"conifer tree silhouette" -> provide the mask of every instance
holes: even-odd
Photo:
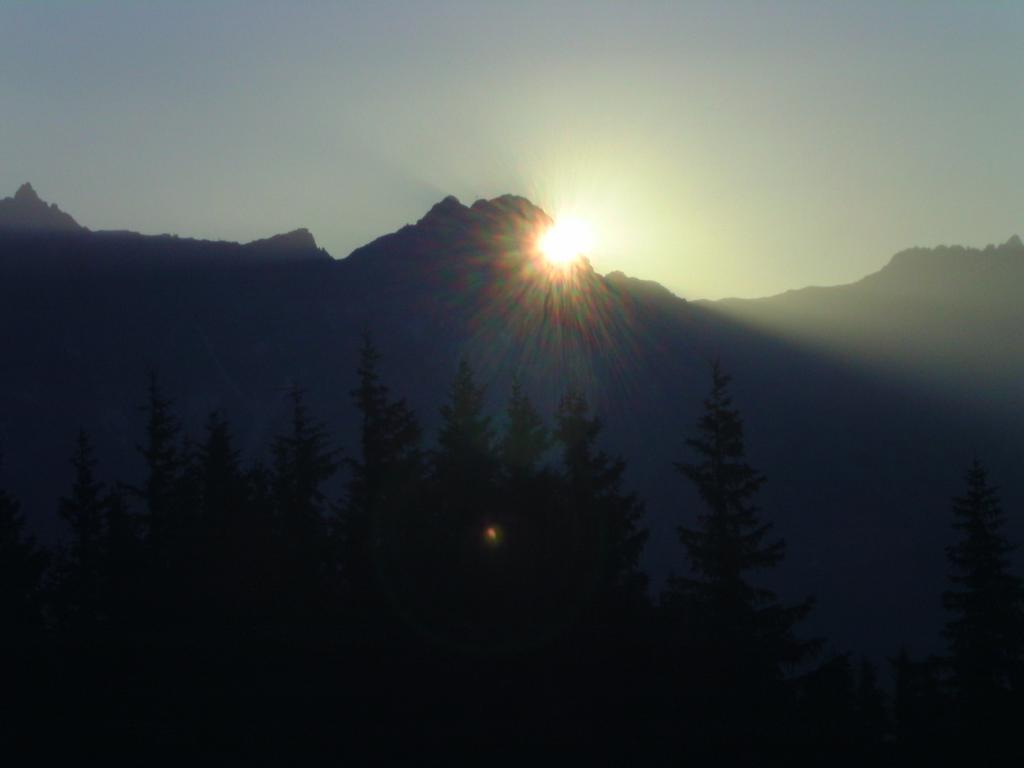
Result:
[[[1002,531],[1005,520],[996,489],[990,484],[985,468],[975,458],[965,474],[966,493],[953,499],[954,526],[961,538],[947,549],[950,587],[942,597],[950,616],[944,633],[949,645],[949,667],[953,692],[968,727],[981,726],[991,719],[1010,691],[1019,686],[1024,640],[1024,591],[1021,580],[1010,572],[1010,554],[1014,549]]]
[[[539,534],[543,520],[539,519],[549,512],[556,492],[556,479],[550,469],[541,463],[554,441],[543,420],[516,377],[513,381],[505,412],[505,422],[497,453],[500,465],[500,483],[504,514],[509,524],[522,526],[528,522],[534,537]]]
[[[850,754],[855,746],[855,739],[858,735],[855,728],[855,683],[848,653],[839,653],[826,659],[800,681],[802,711],[801,717],[808,731],[804,738],[814,751],[820,754]],[[742,697],[749,696],[750,692],[737,686],[732,692],[733,696]],[[736,709],[742,709],[742,702]]]
[[[876,752],[889,735],[889,717],[886,707],[886,697],[878,683],[878,672],[874,664],[866,658],[861,662],[855,695],[855,700],[859,740],[862,747],[870,752]]]
[[[327,532],[326,501],[323,485],[337,470],[336,452],[331,446],[325,425],[311,419],[306,406],[304,392],[294,385],[288,394],[291,404],[290,431],[274,439],[272,483],[276,522],[281,548],[282,586],[284,590],[279,605],[287,613],[311,614],[323,608],[323,600],[329,587],[330,547]]]
[[[59,514],[70,529],[71,542],[58,563],[56,578],[55,594],[63,619],[72,624],[96,622],[103,611],[107,537],[106,526],[107,502],[103,485],[95,479],[95,462],[91,440],[84,430],[79,430],[72,462],[74,478],[70,494],[60,499]]]
[[[230,425],[220,412],[214,411],[207,418],[204,441],[198,446],[196,453],[198,473],[201,514],[206,524],[217,530],[230,529],[241,523],[238,519],[245,501],[243,473],[241,469],[238,450],[234,446],[234,441]]]
[[[195,618],[193,594],[198,587],[195,560],[196,537],[199,533],[198,516],[198,481],[194,448],[187,436],[182,438],[181,426],[171,401],[163,392],[156,372],[151,370],[148,377],[147,402],[142,409],[146,416],[144,442],[136,447],[145,462],[145,477],[141,486],[125,485],[125,489],[142,501],[143,508],[140,517],[145,554],[140,561],[140,572],[148,597],[138,605],[142,618],[158,624],[187,622]]]
[[[164,397],[156,371],[150,371],[148,385],[148,400],[144,410],[147,418],[145,440],[138,448],[145,462],[147,475],[141,488],[131,488],[135,494],[141,497],[145,505],[145,521],[150,545],[158,551],[162,550],[176,523],[175,517],[176,505],[182,462],[179,445],[180,425],[173,411],[172,401]]]
[[[449,388],[448,399],[440,409],[441,421],[437,448],[431,453],[430,495],[430,535],[434,550],[431,557],[439,567],[436,601],[443,612],[442,621],[453,627],[462,626],[479,641],[479,634],[487,632],[485,616],[494,605],[481,575],[487,553],[484,542],[496,508],[496,492],[499,469],[491,418],[484,413],[485,389],[477,384],[470,364],[463,358],[459,362],[456,374]]]
[[[746,462],[742,419],[728,392],[729,378],[716,361],[712,366],[712,385],[694,435],[685,441],[695,454],[695,461],[676,463],[676,468],[695,485],[704,505],[694,528],[680,526],[679,535],[688,556],[692,576],[671,578],[665,600],[685,617],[696,660],[709,688],[720,696],[730,691],[737,699],[776,690],[775,684],[783,680],[786,667],[804,660],[816,649],[816,643],[797,640],[792,629],[811,610],[811,600],[784,606],[772,591],[750,582],[749,574],[778,565],[784,555],[784,541],[768,539],[772,525],[761,520],[753,500],[766,478]]]
[[[402,577],[401,570],[412,565],[412,551],[421,521],[412,519],[417,505],[416,494],[422,478],[421,430],[415,415],[402,399],[392,399],[389,388],[381,382],[378,370],[380,355],[367,332],[360,350],[357,372],[358,383],[351,396],[361,418],[359,438],[360,455],[346,460],[349,475],[344,498],[336,509],[333,534],[336,540],[343,588],[350,608],[362,622],[373,617],[368,614],[380,608],[387,598],[379,589],[396,589],[395,580]]]
[[[624,460],[612,458],[597,448],[597,440],[602,428],[600,420],[591,414],[586,398],[579,391],[569,391],[561,400],[557,410],[554,437],[561,449],[566,510],[573,528],[564,544],[566,553],[574,551],[583,557],[579,565],[583,574],[589,571],[597,592],[598,612],[620,620],[646,603],[646,575],[639,569],[639,558],[649,533],[640,527],[644,508],[635,495],[624,492],[621,487],[625,464]]]
[[[246,594],[245,579],[252,565],[250,545],[254,530],[260,523],[248,514],[250,498],[229,422],[219,412],[215,411],[208,415],[203,441],[197,446],[193,468],[195,503],[199,510],[195,524],[195,548],[196,562],[193,569],[199,580],[196,598],[205,612],[204,621],[222,621],[234,617],[250,602],[250,595]]]
[[[148,553],[144,548],[142,532],[138,516],[132,513],[121,489],[117,485],[108,491],[103,500],[104,532],[102,583],[103,609],[104,616],[114,624],[123,625],[136,619],[141,609],[144,593],[143,577],[146,571],[144,559]]]
[[[914,661],[906,648],[900,648],[896,656],[890,660],[893,682],[892,724],[895,738],[901,753],[908,758],[940,753],[948,734],[943,732],[947,725],[944,709],[944,702],[940,694],[936,671],[931,661]]]
[[[36,544],[35,539],[24,532],[24,519],[19,510],[19,503],[0,487],[0,616],[8,629],[3,640],[13,640],[12,635],[38,626],[41,621],[41,595],[42,581],[49,559],[47,553]]]
[[[498,492],[491,522],[498,538],[491,547],[492,577],[491,588],[501,602],[503,613],[503,630],[510,641],[532,645],[550,639],[563,627],[566,617],[559,602],[555,600],[557,572],[564,554],[558,544],[558,502],[559,479],[543,461],[552,443],[551,435],[517,377],[513,377],[511,389],[506,405],[503,429],[496,448],[499,465]]]
[[[279,615],[282,590],[283,549],[281,545],[274,489],[275,483],[273,472],[262,460],[257,459],[243,474],[246,493],[245,519],[240,532],[240,555],[241,565],[238,601],[236,606],[240,618],[264,622],[268,618]]]
[[[17,744],[25,743],[26,750],[37,748],[40,741],[32,738],[40,722],[46,721],[52,727],[52,718],[48,717],[54,709],[52,680],[58,683],[59,677],[47,677],[45,659],[49,655],[44,616],[44,582],[49,561],[49,553],[39,547],[32,536],[25,531],[25,520],[19,510],[19,503],[0,486],[0,657],[3,661],[0,676],[0,699],[4,702],[0,719],[0,750],[6,755],[19,755]]]
[[[513,379],[510,396],[506,408],[506,426],[499,445],[499,454],[504,474],[511,479],[520,479],[536,472],[539,464],[551,444],[551,437],[541,417],[523,390],[518,377]]]
[[[495,452],[494,431],[490,417],[484,413],[485,389],[476,383],[474,372],[464,357],[459,363],[456,375],[449,389],[448,400],[440,409],[442,422],[438,437],[438,447],[432,456],[435,479],[444,485],[452,503],[465,506],[477,501],[493,486],[498,468]]]

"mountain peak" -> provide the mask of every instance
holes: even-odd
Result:
[[[250,242],[243,247],[253,253],[271,256],[291,256],[325,258],[330,258],[324,250],[320,249],[310,231],[304,227],[289,232]]]
[[[37,202],[42,202],[32,186],[30,182],[26,182],[19,187],[14,196],[14,200],[24,203]]]
[[[71,216],[61,210],[54,204],[48,204],[40,198],[30,183],[26,182],[19,187],[14,196],[0,199],[0,231],[55,232],[77,232],[85,230]]]
[[[506,194],[490,199],[478,199],[470,206],[463,205],[455,196],[449,195],[431,207],[429,211],[417,222],[417,226],[443,226],[481,224],[486,221],[507,220],[518,219],[533,222],[539,221],[550,224],[551,219],[546,213],[524,197],[510,194]]]
[[[458,210],[466,207],[453,195],[448,195],[442,200],[434,206],[431,209],[448,210]]]
[[[552,219],[542,210],[525,197],[509,194],[505,194],[490,200],[479,199],[473,203],[470,209],[473,213],[493,218],[513,217],[543,224],[550,225]]]
[[[348,258],[358,263],[374,263],[377,268],[394,261],[407,264],[415,259],[454,266],[461,264],[473,269],[487,264],[487,269],[503,260],[521,261],[532,251],[537,234],[542,227],[551,225],[551,217],[524,197],[506,194],[490,199],[478,199],[469,207],[450,194],[435,204],[415,223],[379,238],[353,251]]]
[[[429,225],[443,222],[458,221],[464,219],[469,212],[470,209],[465,206],[453,195],[448,195],[439,202],[433,205],[429,210],[417,223],[417,225]]]
[[[448,197],[435,205],[419,224],[433,224],[432,231],[446,231],[486,251],[498,245],[506,250],[532,237],[540,229],[551,225],[552,220],[550,216],[526,198],[509,193],[490,199],[478,199],[468,207],[462,204],[455,197]]]

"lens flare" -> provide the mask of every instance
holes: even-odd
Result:
[[[501,528],[496,525],[487,525],[483,531],[483,537],[485,544],[491,547],[496,547],[500,544],[503,537]]]
[[[590,253],[594,244],[594,236],[592,227],[585,220],[574,218],[568,218],[559,220],[543,233],[538,240],[538,248],[548,261],[555,266],[566,267],[578,260],[580,256]]]

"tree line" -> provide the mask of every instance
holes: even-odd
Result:
[[[654,600],[639,560],[646,540],[642,502],[623,487],[624,461],[600,449],[601,425],[581,391],[566,392],[549,425],[514,380],[501,420],[486,412],[485,393],[464,359],[449,387],[434,447],[427,449],[417,415],[380,379],[379,354],[368,335],[362,344],[351,399],[360,417],[357,451],[343,457],[297,387],[291,390],[288,428],[273,440],[268,458],[244,466],[228,419],[212,412],[199,438],[186,436],[155,373],[150,375],[140,451],[146,471],[133,482],[102,482],[88,433],[79,432],[71,462],[74,480],[58,502],[67,542],[48,552],[26,534],[17,502],[0,488],[0,610],[5,626],[12,710],[44,729],[64,730],[81,740],[153,742],[155,732],[184,742],[233,741],[253,722],[276,724],[264,736],[325,748],[386,748],[364,736],[384,722],[444,753],[502,738],[523,747],[561,745],[629,759],[670,755],[893,760],[964,752],[1021,750],[1012,726],[1022,711],[1024,628],[1021,580],[1012,574],[999,497],[978,460],[966,471],[966,489],[951,505],[958,541],[948,549],[946,655],[916,660],[899,650],[885,671],[845,653],[823,653],[823,640],[802,637],[798,625],[814,607],[810,599],[788,604],[760,583],[756,574],[781,565],[786,547],[755,504],[766,478],[745,459],[743,421],[729,394],[730,378],[716,362],[711,369],[711,387],[676,470],[695,487],[703,504],[694,524],[678,526],[683,553],[678,571]],[[338,498],[328,498],[324,486],[339,475],[345,488]]]

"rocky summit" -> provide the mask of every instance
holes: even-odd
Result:
[[[0,230],[13,231],[58,232],[77,232],[85,230],[70,215],[64,212],[55,204],[48,204],[40,198],[30,183],[20,185],[14,196],[0,199]]]

